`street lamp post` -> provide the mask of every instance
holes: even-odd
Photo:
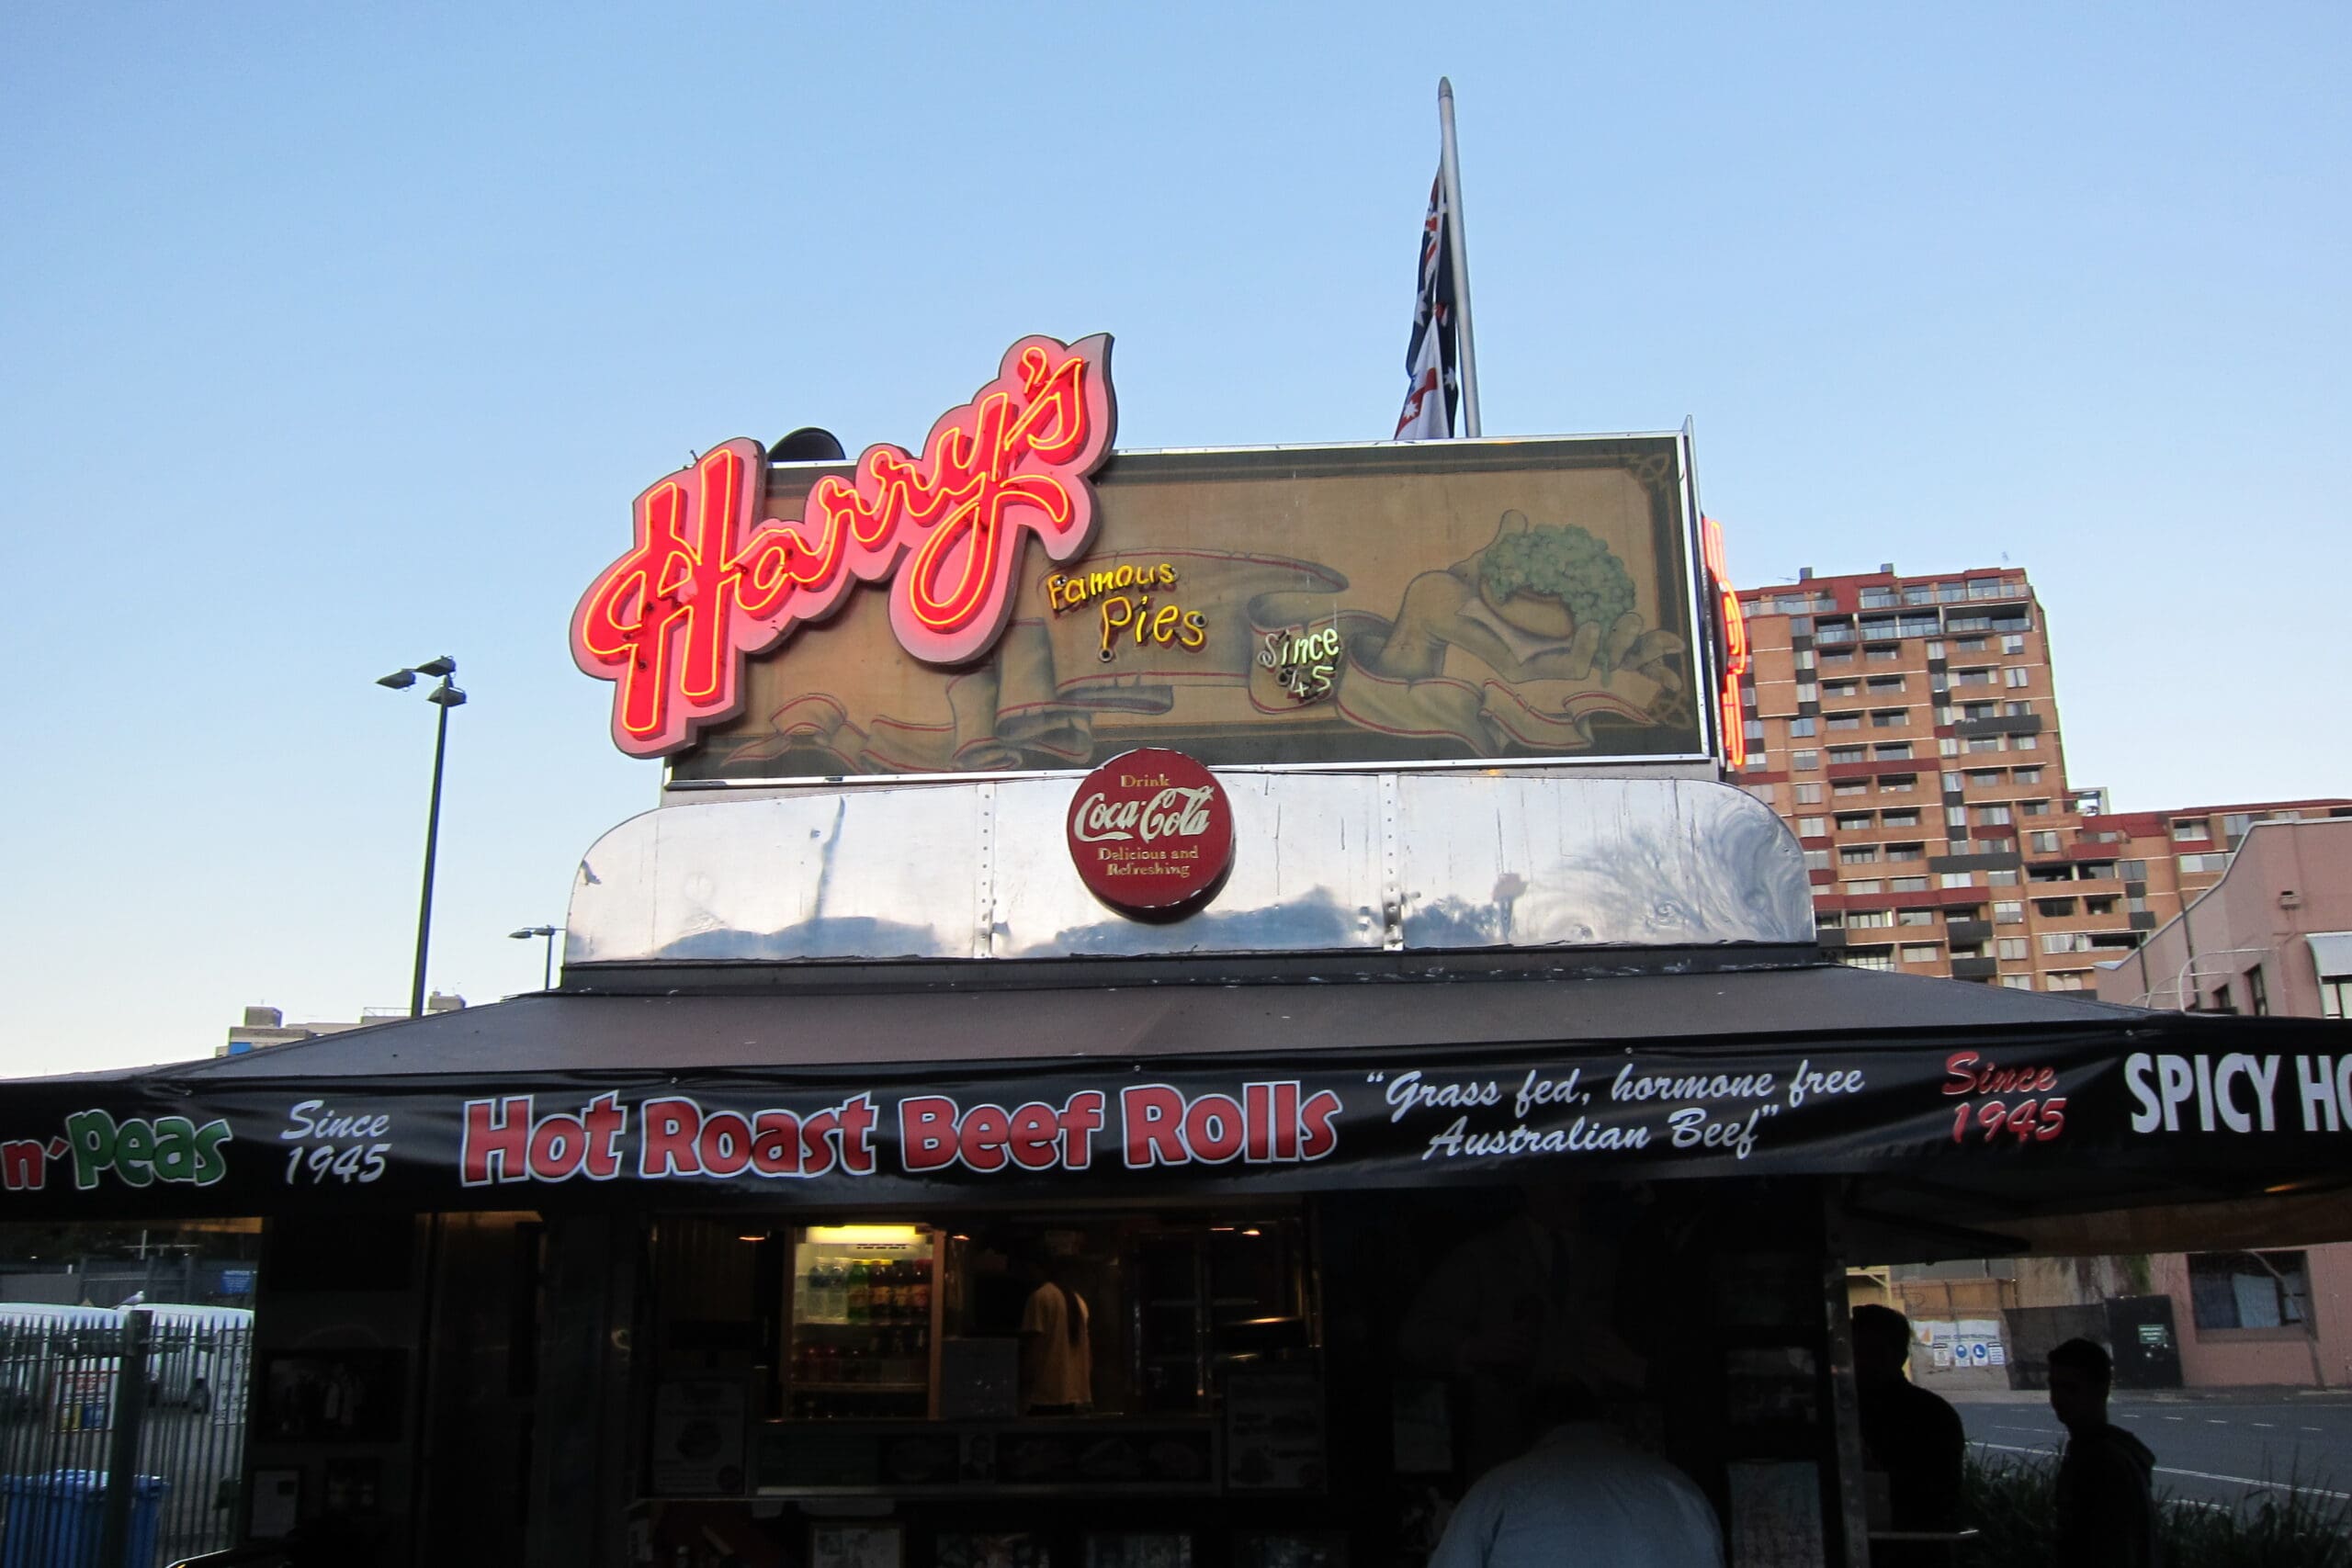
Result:
[[[517,930],[509,933],[511,939],[518,940],[545,939],[545,961],[543,964],[543,990],[552,990],[552,956],[553,938],[565,929],[548,925],[539,925]]]
[[[423,868],[423,879],[411,998],[410,1017],[421,1017],[424,1010],[427,955],[448,716],[451,709],[467,702],[466,693],[453,684],[455,660],[444,655],[413,668],[404,668],[378,680],[378,684],[399,691],[413,686],[418,675],[437,678],[439,684],[426,694],[426,700],[439,708]]]

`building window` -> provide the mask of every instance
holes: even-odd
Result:
[[[1932,944],[1906,945],[1901,948],[1902,962],[1908,964],[1933,964],[1939,962],[1941,954],[1941,949]]]
[[[2004,685],[2008,688],[2016,689],[2030,686],[2031,680],[2031,674],[2029,669],[2019,666],[2011,666],[2005,669],[2004,675]]]
[[[2171,826],[2171,837],[2175,842],[2205,841],[2210,840],[2209,824],[2205,818],[2177,820]]]
[[[2033,976],[2028,973],[2018,975],[2004,975],[1999,977],[1999,983],[2003,987],[2023,990],[2031,990],[2033,987]]]
[[[1829,865],[1829,851],[1823,850],[1806,850],[1803,852],[1804,863],[1808,872],[1822,871],[1827,870]]]
[[[1968,824],[1966,807],[1960,806],[1952,806],[1946,808],[1947,827],[1965,829]]]
[[[2144,882],[2146,878],[2146,862],[2143,859],[2126,859],[2117,862],[2117,874],[2126,882]]]
[[[2267,1004],[2267,985],[2262,967],[2257,964],[2245,973],[2245,977],[2250,1012],[2256,1016],[2267,1016],[2270,1010]]]
[[[2084,901],[2085,914],[2094,916],[2108,916],[2115,913],[2118,900],[2114,896],[2086,897]]]
[[[1768,783],[1757,785],[1742,786],[1753,798],[1769,807],[1774,806],[1775,786]]]
[[[2256,1329],[2299,1327],[2310,1321],[2310,1296],[2306,1254],[2299,1250],[2190,1254],[2188,1267],[2193,1321],[2199,1330]]]
[[[2060,836],[2056,830],[2041,829],[2030,833],[2030,850],[2036,853],[2057,853],[2060,849]]]
[[[2352,1016],[2352,976],[2322,976],[2320,987],[2323,1017],[2329,1019],[2342,1020]]]
[[[2022,654],[2025,649],[2025,640],[2023,636],[2018,634],[2003,634],[2001,640],[2002,651],[2006,654]]]
[[[2086,972],[2081,971],[2054,972],[2045,976],[2045,989],[2052,991],[2079,991],[2086,988]]]
[[[1801,805],[1819,804],[1822,798],[1822,784],[1817,782],[1795,784],[1794,788],[1795,803]]]
[[[2005,805],[1978,806],[1974,808],[1976,824],[1982,826],[1994,826],[2009,825],[2012,819],[2010,807]]]
[[[1996,672],[1994,667],[1970,667],[1956,670],[1951,672],[1952,684],[1959,687],[1984,685],[1988,686],[1994,683]]]
[[[2003,962],[2025,962],[2029,956],[2029,944],[2026,938],[1999,938],[1996,942],[1997,956]]]
[[[1813,649],[1801,649],[1794,652],[1792,656],[1792,662],[1795,669],[1800,671],[1815,670],[1815,655]]]
[[[1857,712],[1826,715],[1826,728],[1830,731],[1844,731],[1860,728],[1862,716]]]
[[[2198,854],[2186,854],[2176,857],[2178,869],[2182,874],[2194,874],[2218,873],[2226,869],[2231,858],[2227,852]]]
[[[1748,741],[1762,741],[1765,738],[1765,727],[1762,719],[1751,717],[1744,721],[1743,729],[1745,737]]]
[[[1903,926],[1932,926],[1936,919],[1936,911],[1928,908],[1906,908],[1897,911],[1897,924]]]
[[[1878,761],[1908,760],[1913,756],[1912,742],[1895,742],[1875,743],[1872,748],[1873,758]]]
[[[2042,770],[2039,765],[2018,767],[2013,770],[2012,774],[2013,781],[2019,784],[2032,784],[2041,782]]]
[[[1743,682],[1740,689],[1740,697],[1743,707],[1752,709],[1758,706],[1758,695],[1754,684]]]
[[[1796,826],[1800,838],[1822,838],[1827,836],[1826,818],[1817,816],[1800,817]]]
[[[1839,961],[1849,966],[1875,970],[1892,970],[1894,966],[1892,949],[1882,947],[1871,949],[1846,949],[1839,956]]]
[[[1865,649],[1866,661],[1878,662],[1894,662],[1899,660],[1901,652],[1899,645],[1871,646]]]
[[[2076,899],[2070,897],[2041,898],[2034,900],[2037,915],[2046,919],[2064,919],[2075,917],[2076,910]]]
[[[1891,878],[1888,884],[1888,890],[1893,893],[1923,892],[1928,890],[1928,881],[1924,875]]]
[[[1847,923],[1849,928],[1860,929],[1886,927],[1893,924],[1891,910],[1878,909],[1874,910],[1855,910],[1848,912]]]
[[[1944,659],[1946,650],[1945,644],[1941,638],[1928,640],[1925,646],[1926,656],[1931,660]]]
[[[2022,901],[1996,901],[1993,906],[1995,923],[2023,923]]]
[[[1791,765],[1793,770],[1803,772],[1814,771],[1819,764],[1818,751],[1811,750],[1798,750],[1791,754]]]
[[[1960,754],[1962,746],[1958,737],[1940,737],[1939,742],[1939,755],[1949,757]],[[1951,722],[1948,710],[1939,710],[1938,720],[1939,724]]]
[[[1867,812],[1838,813],[1834,819],[1837,828],[1840,832],[1870,829],[1875,820],[1874,813]]]
[[[1905,676],[1899,675],[1872,677],[1868,680],[1868,689],[1871,694],[1900,693],[1905,689]]]
[[[1768,768],[1770,760],[1768,750],[1760,744],[1750,750],[1745,763],[1746,771],[1761,771]]]
[[[1886,857],[1889,861],[1917,861],[1925,859],[1925,845],[1919,842],[1891,843],[1885,846]]]
[[[1843,864],[1855,864],[1874,863],[1879,859],[1879,851],[1876,845],[1855,845],[1843,847],[1838,851],[1839,862]]]
[[[1878,879],[1861,879],[1847,882],[1842,885],[1842,890],[1845,894],[1857,896],[1876,895],[1882,891],[1882,882]]]
[[[1920,818],[1917,809],[1889,810],[1883,813],[1881,819],[1883,826],[1890,828],[1907,828],[1918,826]]]
[[[1818,687],[1810,682],[1801,681],[1795,686],[1795,700],[1800,705],[1818,702]]]
[[[1878,728],[1908,727],[1910,720],[1910,713],[1908,709],[1875,710],[1870,716],[1871,726]]]
[[[2023,800],[2017,803],[2019,813],[2029,817],[2050,815],[2051,803],[2046,799]]]
[[[2046,954],[2086,953],[2091,951],[2092,943],[2087,932],[2045,932],[2040,938],[2041,952]]]
[[[1865,761],[1865,748],[1859,746],[1830,747],[1827,755],[1829,763],[1833,766],[1849,765]]]
[[[1991,886],[2016,886],[2019,881],[2018,872],[2013,868],[1987,871],[1986,875],[1987,885]]]
[[[1869,781],[1859,779],[1836,782],[1834,795],[1840,797],[1854,797],[1868,795],[1870,787]]]
[[[1825,682],[1821,689],[1829,700],[1841,700],[1856,697],[1859,693],[1859,682],[1849,679]]]
[[[2030,700],[2013,700],[2002,702],[2001,712],[2003,716],[2016,717],[2030,716],[2033,710]]]
[[[1788,720],[1788,736],[1791,739],[1810,737],[1815,734],[1815,719],[1809,716],[1801,716]]]
[[[1947,872],[1940,874],[1940,886],[1945,888],[1962,888],[1973,886],[1973,874],[1969,872]]]
[[[1860,607],[1864,609],[1894,607],[1897,603],[1896,591],[1891,587],[1873,587],[1861,590],[1859,602]]]
[[[1916,787],[1917,774],[1882,775],[1878,781],[1878,788],[1882,794],[1913,793]]]
[[[2032,751],[2039,750],[2039,736],[2031,734],[2020,734],[2013,738],[2014,750],[2021,751]]]

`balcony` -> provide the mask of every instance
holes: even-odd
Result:
[[[1951,971],[1952,978],[1969,980],[1991,980],[1997,975],[1997,961],[1990,956],[1971,958],[1955,958],[1951,961]]]
[[[2027,714],[2011,716],[1998,715],[1979,718],[1957,720],[1952,732],[1962,739],[1996,736],[2037,735],[2045,728],[2041,715]]]
[[[1969,920],[1948,921],[1944,928],[1948,942],[1957,945],[1979,943],[1992,940],[1994,933],[1993,924],[1989,920],[1974,919]]]

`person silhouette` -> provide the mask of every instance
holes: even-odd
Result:
[[[1891,1529],[1903,1532],[1946,1532],[1957,1528],[1966,1438],[1961,1418],[1947,1400],[1910,1382],[1906,1375],[1913,1337],[1912,1326],[1902,1313],[1883,1305],[1866,1304],[1853,1309],[1851,1324],[1865,1469],[1885,1475]],[[1873,1561],[1893,1564],[1932,1564],[1950,1562],[1949,1552],[1937,1546],[1905,1551],[1905,1543],[1890,1542],[1872,1549]]]
[[[2154,1455],[2138,1438],[2109,1423],[2108,1407],[2112,1383],[2112,1361],[2107,1349],[2091,1340],[2075,1337],[2054,1348],[2048,1356],[2050,1404],[2069,1435],[2053,1489],[2057,1530],[2054,1562],[2067,1568],[2154,1568],[2162,1561],[2152,1479]]]

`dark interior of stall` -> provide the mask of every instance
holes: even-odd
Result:
[[[1833,1269],[1818,1183],[1780,1180],[1351,1192],[1278,1201],[875,1214],[827,1225],[690,1213],[656,1220],[639,1375],[640,1502],[630,1516],[630,1560],[672,1568],[1365,1568],[1425,1561],[1453,1503],[1479,1473],[1532,1446],[1560,1392],[1693,1477],[1737,1538],[1782,1560],[1842,1560],[1836,1411],[1843,1357],[1832,1331]]]

